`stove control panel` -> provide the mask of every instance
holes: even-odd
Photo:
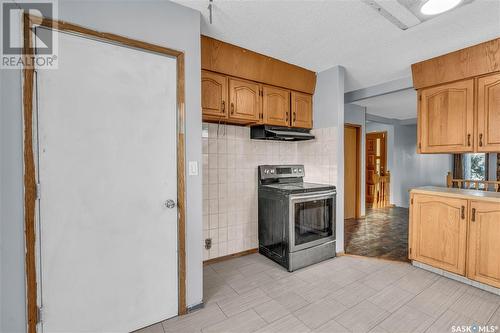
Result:
[[[304,177],[305,173],[303,165],[260,165],[259,168],[259,175],[260,179],[284,178],[295,178]]]

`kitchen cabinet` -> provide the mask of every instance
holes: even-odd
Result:
[[[263,123],[270,125],[285,126],[289,126],[290,102],[290,91],[288,90],[270,86],[263,86]]]
[[[494,203],[478,201],[472,201],[470,207],[469,237],[468,252],[468,277],[474,280],[500,288],[500,205]]]
[[[477,81],[477,112],[478,120],[476,144],[477,144],[477,152],[500,152],[500,75],[498,72],[497,74],[481,77]]]
[[[455,188],[445,188],[426,186],[411,190],[410,199],[409,255],[410,259],[466,277],[470,280],[500,288],[500,193],[475,190],[466,190]]]
[[[204,71],[202,71],[201,78],[201,88],[202,96],[201,100],[202,108],[202,113],[204,120],[211,119],[217,120],[222,119],[227,119],[228,115],[228,79],[226,76],[215,73]]]
[[[410,254],[412,259],[442,269],[461,275],[465,275],[467,231],[467,200],[462,199],[418,194],[412,195],[411,218],[411,238],[409,243],[411,250]]]
[[[305,128],[312,128],[313,124],[312,117],[312,95],[302,93],[293,91],[291,93],[291,116],[292,114],[291,125],[292,127]]]
[[[435,87],[420,89],[419,94],[418,133],[418,148],[420,153],[431,153],[472,152],[474,148],[474,80],[470,79],[442,85]]]
[[[229,78],[229,95],[230,105],[229,118],[240,121],[257,122],[261,119],[262,115],[261,90],[261,85],[253,82],[233,78]]]

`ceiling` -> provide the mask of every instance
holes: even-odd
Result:
[[[402,120],[417,118],[417,99],[416,90],[411,89],[401,91],[375,97],[355,102],[354,104],[366,107],[366,113],[387,118]]]
[[[416,62],[495,38],[500,36],[500,0],[476,0],[472,3],[461,7],[404,31],[398,28],[360,0],[213,0],[213,25],[208,24],[208,0],[173,0],[183,5],[199,10],[202,15],[201,30],[203,34],[319,72],[339,64],[347,69],[346,84],[346,92],[396,79],[411,76],[410,65]],[[379,0],[380,5],[398,0]]]

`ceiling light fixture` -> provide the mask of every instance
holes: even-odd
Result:
[[[454,8],[459,5],[462,1],[463,0],[428,0],[428,1],[424,3],[420,9],[421,13],[425,15],[436,15],[450,10]]]

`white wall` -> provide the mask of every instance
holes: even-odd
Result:
[[[337,211],[336,218],[336,246],[337,252],[344,252],[344,200],[343,196],[344,176],[344,167],[343,163],[344,147],[344,92],[345,68],[341,66],[337,66],[318,73],[315,93],[313,98],[314,124],[314,128],[329,128],[328,132],[331,133],[330,145],[335,145],[336,149],[330,155],[332,171],[332,182],[337,188],[337,203],[336,207]]]
[[[388,162],[388,168],[391,172],[391,203],[401,207],[409,207],[409,190],[415,187],[431,185],[440,186],[446,186],[446,173],[452,170],[452,154],[417,154],[417,129],[416,125],[399,125],[396,120],[396,124],[393,125],[370,122],[367,125],[367,133],[378,131],[388,131],[388,150],[387,154]]]
[[[201,165],[200,65],[200,12],[166,1],[79,1],[59,0],[59,19],[105,32],[109,32],[180,50],[185,51],[186,103],[186,160],[196,161]],[[0,178],[1,182],[0,231],[1,251],[0,255],[1,277],[0,285],[1,289],[0,306],[1,332],[25,332],[24,246],[23,225],[23,185],[21,71],[8,69],[0,71],[1,92],[0,135],[1,160]],[[186,221],[187,287],[187,305],[197,305],[202,299],[202,200],[202,181],[201,176],[188,176],[186,194]]]
[[[360,191],[361,205],[360,209],[361,211],[360,213],[363,217],[365,214],[365,192],[366,188],[365,184],[365,176],[366,170],[365,163],[366,155],[365,151],[366,139],[366,108],[353,104],[345,104],[345,108],[344,119],[345,124],[350,124],[361,125],[361,153],[360,151],[361,159],[360,163],[361,169],[361,176],[360,183],[361,181]]]

